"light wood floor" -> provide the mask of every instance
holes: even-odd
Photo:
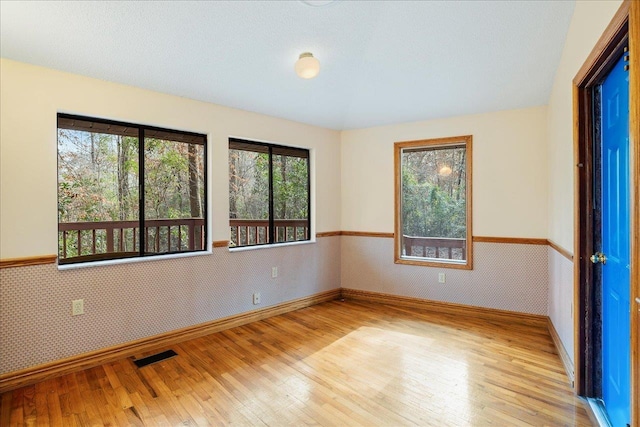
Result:
[[[36,425],[143,425],[147,426],[176,425],[262,425],[471,426],[590,426],[590,422],[580,400],[573,395],[546,327],[483,321],[449,315],[426,313],[421,310],[350,301],[336,301],[318,305],[172,346],[178,357],[137,369],[129,358],[5,393],[1,397],[0,426]]]

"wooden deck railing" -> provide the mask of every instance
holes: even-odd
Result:
[[[63,260],[83,256],[118,253],[123,254],[133,254],[140,251],[138,231],[140,225],[139,221],[105,221],[103,222],[87,222],[59,223],[59,259]],[[145,239],[145,252],[155,253],[176,252],[187,250],[199,250],[205,248],[204,218],[182,218],[180,219],[150,219],[145,221],[144,233]]]
[[[269,228],[269,220],[240,219],[230,219],[231,237],[231,242],[230,246],[244,246],[264,244],[267,243]],[[276,238],[276,242],[284,242],[291,241],[304,240],[309,239],[308,220],[304,219],[278,219],[274,221]]]
[[[456,259],[466,260],[466,239],[460,238],[435,238],[403,235],[404,256],[416,256],[433,258]],[[444,256],[440,255],[444,252]]]
[[[134,256],[140,251],[138,230],[140,225],[138,221],[105,221],[101,222],[87,222],[59,223],[59,260],[73,262],[73,258],[102,259],[109,258],[109,254],[118,254],[119,257]],[[203,218],[183,218],[181,219],[153,219],[145,221],[145,253],[161,253],[205,249],[204,222]],[[243,246],[267,243],[269,220],[230,219],[231,235],[231,246]],[[304,219],[275,220],[276,242],[304,240],[309,238],[308,220]]]

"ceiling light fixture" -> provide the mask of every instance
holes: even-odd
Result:
[[[299,57],[295,64],[295,70],[297,75],[302,78],[307,79],[315,78],[318,74],[320,69],[320,64],[318,60],[314,57],[312,53],[308,52],[303,52]]]
[[[336,0],[301,0],[301,2],[309,6],[318,7],[326,6],[334,2]]]

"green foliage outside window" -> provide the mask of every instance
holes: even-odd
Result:
[[[309,227],[309,166],[307,150],[232,140],[229,147],[229,200],[231,228],[231,246],[241,246],[308,239]],[[234,226],[235,220],[254,220],[251,227]],[[275,228],[274,235],[269,236],[270,209],[272,209]],[[295,227],[277,225],[283,220],[296,220],[299,225]]]
[[[398,263],[422,265],[439,265],[443,263],[454,268],[472,268],[471,257],[472,246],[471,242],[470,213],[470,158],[471,136],[416,141],[398,142],[395,146],[397,222],[395,257]]]
[[[75,257],[102,255],[106,260],[112,252],[134,257],[138,251],[147,254],[203,249],[206,190],[205,179],[205,136],[149,128],[150,133],[159,134],[165,137],[146,137],[141,145],[138,136],[140,130],[133,125],[74,116],[58,115],[58,220],[61,230],[58,234],[59,255],[61,262],[72,262]],[[141,198],[144,199],[143,236],[140,230]],[[144,150],[144,171],[140,170],[140,149]],[[144,251],[140,250],[140,239],[146,240]],[[157,220],[156,226],[149,225],[148,220]],[[82,223],[96,223],[93,227]],[[144,176],[144,182],[140,183],[140,176]],[[197,225],[191,219],[199,219]],[[141,187],[145,193],[138,193]]]
[[[413,236],[443,237],[452,238],[466,238],[466,209],[465,196],[466,190],[464,149],[456,148],[403,153],[402,163],[402,214],[403,234]],[[438,170],[446,166],[451,168],[451,172],[444,177]]]

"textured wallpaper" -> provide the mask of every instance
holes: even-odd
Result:
[[[193,325],[311,295],[340,287],[340,237],[319,238],[317,243],[230,253],[227,248],[215,249],[213,255],[208,255],[59,271],[56,264],[0,269],[0,373],[5,373]],[[71,316],[71,302],[75,299],[84,299],[85,315]],[[261,305],[252,305],[253,292],[261,292]],[[270,278],[273,265],[278,267],[278,278]]]
[[[225,248],[215,249],[212,255],[59,271],[55,264],[0,269],[0,373],[5,373],[112,346],[342,287],[383,293],[527,313],[546,315],[548,296],[555,303],[549,309],[561,339],[566,340],[566,309],[555,304],[565,304],[566,298],[551,293],[566,290],[566,286],[555,286],[558,279],[562,284],[571,272],[571,265],[549,253],[546,245],[474,243],[474,270],[447,269],[393,264],[393,238],[335,236],[318,239],[318,243],[231,253]],[[85,315],[71,316],[71,301],[75,299],[84,299]],[[261,292],[262,304],[252,305],[253,292]],[[445,272],[446,284],[438,283],[438,272]],[[271,279],[272,266],[278,266],[279,277]],[[565,342],[570,355],[573,349]]]
[[[547,315],[548,281],[547,256],[547,245],[487,243],[474,243],[473,270],[466,270],[394,264],[394,238],[368,238],[342,236],[342,264],[341,283],[342,287],[468,305],[535,314]],[[446,283],[438,283],[438,273],[445,273]]]

